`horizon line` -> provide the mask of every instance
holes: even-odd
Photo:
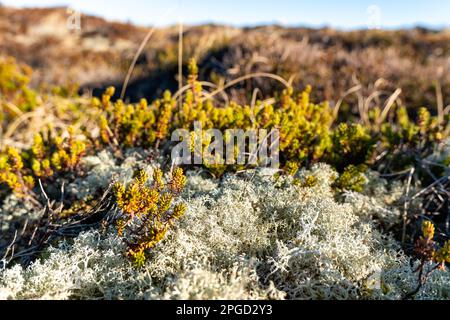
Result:
[[[291,22],[287,23],[276,20],[270,21],[265,21],[244,23],[237,23],[212,20],[205,20],[191,23],[182,23],[186,27],[214,26],[218,26],[238,28],[243,29],[264,27],[268,27],[272,26],[286,28],[300,28],[317,30],[328,29],[339,31],[377,31],[396,31],[422,29],[440,32],[450,30],[450,24],[436,24],[421,22],[417,22],[405,24],[393,25],[383,25],[377,28],[370,28],[366,25],[345,26],[333,25],[332,23],[312,24],[298,22],[298,23]],[[100,18],[106,21],[125,24],[131,24],[138,27],[164,29],[165,28],[172,28],[180,24],[176,22],[161,24],[157,23],[152,25],[151,23],[147,24],[137,22],[132,19],[123,19],[109,18],[100,14],[83,10],[78,11],[83,15],[93,17]],[[69,9],[74,7],[61,5],[49,6],[41,6],[31,5],[17,6],[4,4],[0,1],[0,7],[10,8],[19,10],[24,9]]]

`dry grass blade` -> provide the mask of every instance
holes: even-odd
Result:
[[[277,75],[269,73],[264,73],[260,72],[262,73],[253,73],[245,75],[229,82],[222,87],[212,92],[201,100],[204,101],[209,99],[241,82],[254,78],[269,78],[277,81],[281,83],[287,88],[291,87],[293,85],[287,81],[283,78]]]
[[[408,178],[406,190],[406,194],[405,198],[403,215],[402,220],[403,220],[402,235],[402,244],[404,244],[406,239],[406,231],[408,215],[409,204],[409,200],[408,198],[410,190],[413,174],[414,176],[415,168],[411,168]]]
[[[184,93],[189,90],[191,89],[191,85],[186,85],[181,88],[173,95],[173,99],[176,100],[181,99]],[[217,85],[213,83],[205,81],[200,81],[199,84],[203,87],[209,87],[215,89],[217,88]],[[225,92],[221,92],[222,95],[225,101],[229,101],[229,97],[227,96]]]
[[[381,125],[386,119],[392,106],[393,106],[399,96],[402,92],[402,91],[399,87],[389,98],[387,101],[385,106],[380,116],[377,120],[377,126],[380,127]]]
[[[148,42],[155,32],[157,28],[153,26],[148,32],[146,36],[139,47],[138,50],[135,55],[129,68],[126,76],[124,81],[120,97],[120,99],[124,99],[126,92],[130,79],[139,57],[144,49]],[[175,8],[169,8],[162,16],[162,18],[164,18],[168,16]]]
[[[436,81],[435,85],[436,91],[436,98],[437,106],[438,118],[439,124],[443,123],[444,121],[445,110],[444,109],[444,103],[442,91],[442,87],[439,81]]]
[[[335,106],[333,112],[333,122],[336,120],[339,113],[340,108],[343,102],[346,97],[359,91],[362,89],[362,86],[358,84],[358,85],[355,86],[346,91],[338,101]]]
[[[181,22],[179,25],[179,32],[178,53],[178,91],[182,91],[181,90],[183,86],[183,37],[183,25]],[[179,102],[179,110],[183,109],[182,108],[182,98],[180,95]]]
[[[144,49],[146,45],[154,33],[156,29],[155,27],[151,29],[150,29],[146,36],[142,42],[137,52],[136,53],[130,66],[124,81],[120,97],[122,99],[124,99],[129,82],[139,57]]]

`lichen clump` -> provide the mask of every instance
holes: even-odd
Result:
[[[293,184],[293,177],[277,177],[273,171],[261,170],[248,174],[253,178],[229,176],[221,183],[210,187],[208,179],[191,175],[179,200],[188,202],[185,214],[172,228],[168,229],[164,239],[147,253],[147,259],[136,268],[136,263],[123,254],[128,245],[114,227],[109,228],[104,235],[94,229],[76,236],[72,245],[65,241],[54,247],[50,247],[43,257],[26,268],[18,266],[4,270],[0,277],[0,294],[3,298],[112,299],[378,299],[401,299],[415,287],[417,275],[409,260],[396,241],[376,230],[371,218],[372,212],[336,201],[332,185],[336,174],[328,165],[317,165],[310,171],[300,171],[299,176],[313,176],[316,182],[311,186]],[[120,210],[138,216],[142,210],[133,206],[127,207],[137,196],[131,197],[134,190],[146,187],[148,191],[161,189],[161,171],[154,170],[152,184],[144,186],[145,177],[142,171],[125,189],[126,197]],[[448,272],[437,270],[416,296],[422,298],[444,299],[450,296],[448,289],[450,278]],[[389,204],[377,210],[390,210]],[[127,182],[132,176],[121,178]]]

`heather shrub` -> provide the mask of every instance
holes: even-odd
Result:
[[[25,112],[33,110],[38,103],[37,94],[34,90],[29,87],[30,78],[33,70],[27,65],[17,63],[15,59],[11,57],[0,57],[0,95],[2,98],[1,105],[3,109],[1,120],[7,122]]]
[[[177,129],[194,130],[194,123],[200,124],[203,130],[215,128],[224,132],[228,129],[265,129],[269,132],[274,129],[278,129],[280,133],[280,155],[282,167],[288,172],[294,166],[309,166],[318,162],[329,163],[341,173],[362,165],[367,165],[380,171],[391,172],[404,170],[411,165],[420,166],[421,161],[443,145],[449,134],[448,114],[432,116],[426,108],[419,109],[416,121],[410,120],[406,108],[396,108],[396,115],[384,120],[382,113],[371,108],[368,120],[361,123],[352,123],[340,122],[327,102],[314,103],[311,98],[312,89],[309,85],[302,92],[296,92],[291,86],[263,101],[256,100],[250,105],[242,105],[232,101],[225,104],[218,102],[204,87],[198,76],[199,70],[195,60],[191,59],[188,65],[189,72],[186,85],[183,90],[173,94],[167,90],[162,97],[149,104],[144,98],[138,103],[126,103],[121,100],[113,102],[114,88],[109,87],[100,99],[94,98],[92,104],[100,109],[102,114],[98,119],[98,132],[103,145],[122,150],[133,147],[152,147],[166,152],[171,145],[170,138],[173,131]],[[206,158],[202,166],[218,178],[228,172],[236,172],[248,167],[230,164],[214,164]],[[200,137],[194,136],[190,139],[200,139],[204,149],[212,139],[205,135]],[[427,179],[426,175],[418,171],[420,179]],[[245,150],[250,154],[254,150]]]
[[[40,186],[37,183],[38,180],[49,183],[65,174],[76,175],[79,168],[79,164],[82,157],[86,151],[86,145],[84,141],[76,136],[73,128],[69,127],[65,135],[61,134],[55,134],[54,130],[49,129],[45,135],[39,133],[35,135],[32,146],[28,149],[21,152],[13,147],[7,147],[6,150],[0,153],[0,183],[6,186],[17,195],[30,199],[36,198],[36,194],[33,189]]]
[[[183,174],[182,169],[176,168],[172,174],[170,180],[166,186],[163,180],[163,172],[157,168],[153,174],[153,183],[151,187],[146,186],[149,177],[145,171],[141,170],[137,172],[133,182],[127,187],[119,182],[115,183],[114,188],[114,192],[117,206],[122,213],[122,217],[119,217],[116,222],[118,235],[123,238],[128,247],[127,255],[131,257],[134,264],[138,267],[142,266],[145,262],[146,258],[146,251],[150,250],[163,240],[169,228],[173,226],[175,222],[183,216],[186,209],[185,205],[181,203],[173,205],[175,199],[183,189],[186,182],[186,178]]]

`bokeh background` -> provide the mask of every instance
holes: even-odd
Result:
[[[343,99],[344,107],[361,103],[370,96],[370,103],[381,104],[399,89],[398,102],[414,111],[422,105],[434,110],[437,104],[450,105],[450,2],[437,0],[395,1],[380,0],[376,1],[305,1],[289,0],[229,1],[215,2],[203,0],[190,1],[180,0],[81,1],[59,0],[2,0],[3,5],[0,9],[0,53],[5,56],[10,56],[33,67],[32,84],[36,86],[44,83],[54,85],[78,84],[80,92],[98,95],[110,84],[121,90],[127,73],[140,46],[150,32],[152,37],[145,44],[131,75],[126,94],[128,101],[137,101],[143,97],[153,99],[160,96],[165,89],[177,90],[181,63],[185,75],[187,59],[195,57],[200,65],[201,79],[217,84],[251,73],[260,72],[276,74],[292,82],[295,88],[301,90],[308,85],[313,85],[313,99],[328,100],[332,106]],[[229,93],[231,98],[244,102],[250,100],[253,88],[258,88],[258,98],[264,98],[280,87],[271,80],[254,78],[234,86]],[[181,39],[183,53],[179,53]]]
[[[365,28],[369,21],[377,20],[378,11],[372,8],[379,8],[379,26],[383,28],[389,28],[410,27],[418,25],[440,28],[450,26],[450,2],[438,0],[391,1],[387,0],[350,0],[344,1],[322,0],[315,1],[293,0],[248,0],[244,1],[234,0],[227,1],[189,0],[132,0],[124,2],[119,0],[97,0],[93,1],[77,0],[2,0],[2,4],[20,7],[36,7],[69,6],[87,13],[123,22],[130,21],[137,24],[147,26],[151,25],[166,26],[182,21],[188,24],[200,24],[209,23],[230,24],[236,26],[251,26],[272,23],[294,26],[322,27],[326,26],[346,29]]]

